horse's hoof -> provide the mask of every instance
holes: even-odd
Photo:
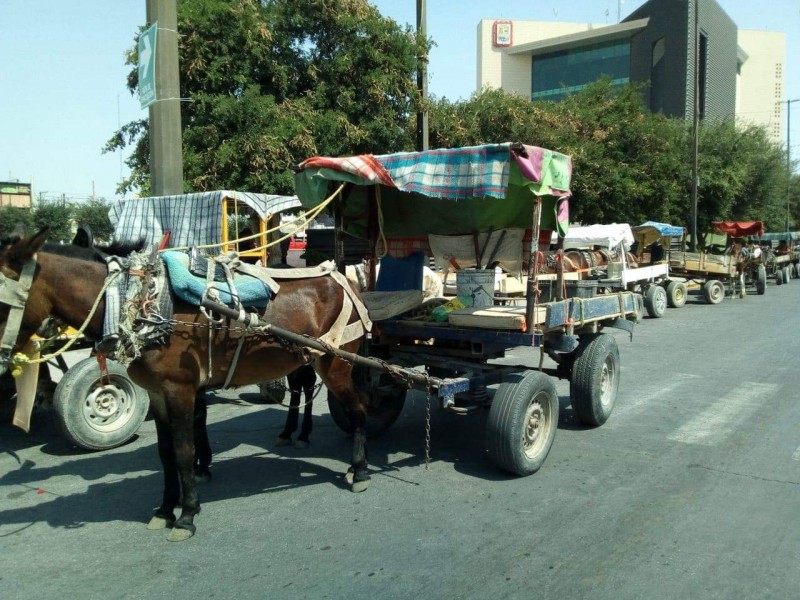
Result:
[[[174,523],[174,519],[168,519],[164,517],[158,516],[153,516],[150,521],[147,525],[147,530],[159,530],[168,528],[172,528]]]
[[[354,493],[359,493],[365,491],[369,486],[371,480],[367,479],[369,480],[355,481],[351,484],[351,491]]]
[[[177,542],[184,541],[192,537],[195,531],[194,528],[190,529],[180,528],[174,527],[167,536],[167,540],[171,542]]]
[[[308,447],[309,446],[309,442],[308,441],[300,440],[299,439],[294,442],[293,447],[296,449],[304,449]]]
[[[345,481],[347,485],[352,487],[352,486],[354,482],[354,472],[352,468],[350,468],[346,473],[344,477]]]
[[[281,437],[279,436],[275,441],[274,445],[277,447],[282,447],[290,445],[292,442],[291,438],[287,438]]]

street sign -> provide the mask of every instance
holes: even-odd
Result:
[[[157,99],[156,82],[155,74],[157,33],[157,21],[140,34],[138,45],[138,92],[140,103],[140,107],[143,109],[147,107]]]

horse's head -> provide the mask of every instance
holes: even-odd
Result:
[[[32,327],[23,321],[23,317],[26,312],[42,313],[41,306],[31,311],[29,307],[29,298],[36,270],[36,254],[45,242],[50,228],[45,227],[31,237],[16,237],[0,246],[0,331],[0,374],[7,370],[13,352],[26,343],[37,326]],[[47,315],[43,315],[41,321]]]

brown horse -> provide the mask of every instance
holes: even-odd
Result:
[[[174,332],[163,345],[143,349],[140,356],[129,365],[128,373],[132,380],[148,391],[157,429],[158,449],[164,472],[164,489],[162,501],[148,525],[150,529],[172,528],[168,540],[177,541],[191,537],[195,533],[194,517],[201,511],[193,471],[195,458],[194,427],[196,392],[203,387],[220,387],[225,380],[241,336],[247,334],[230,385],[240,386],[285,376],[306,363],[306,355],[301,349],[262,335],[245,333],[242,327],[219,327],[211,323],[196,307],[175,298],[173,316]],[[14,353],[22,348],[39,326],[50,316],[67,325],[80,328],[102,290],[107,273],[104,265],[50,253],[42,249],[48,231],[44,229],[30,238],[22,238],[0,247],[0,270],[6,287],[17,289],[21,273],[35,269],[13,348]],[[330,275],[316,278],[281,280],[281,290],[270,303],[264,318],[276,326],[310,337],[319,338],[328,332],[339,316],[347,292]],[[354,432],[351,465],[348,475],[352,491],[363,491],[369,483],[366,450],[366,397],[357,390],[352,379],[352,365],[330,353],[314,359],[313,367],[328,389],[346,407]],[[102,335],[104,311],[101,303],[84,332],[90,339],[99,339]],[[0,308],[1,336],[5,336],[11,310],[7,301]],[[342,351],[357,352],[360,338],[341,345]],[[0,370],[8,369],[9,354],[0,355]],[[174,513],[176,506],[181,506],[181,515],[176,519]],[[354,312],[349,321],[356,322],[359,316]]]

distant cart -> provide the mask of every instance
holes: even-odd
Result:
[[[669,281],[669,264],[664,260],[651,261],[647,264],[640,264],[629,251],[636,240],[637,233],[627,224],[599,224],[579,227],[571,227],[564,239],[564,249],[597,249],[609,255],[608,263],[589,274],[589,279],[596,281],[601,291],[634,291],[643,294],[645,309],[651,318],[661,318],[665,313],[669,303],[667,288]],[[644,230],[637,228],[639,238],[647,237],[657,231],[659,240],[663,235],[656,229],[649,227]],[[673,302],[671,306],[682,306],[680,302]]]
[[[734,239],[745,239],[749,236],[764,234],[763,222],[755,222],[713,222],[714,231],[704,236],[696,251],[689,251],[689,245],[686,235],[670,251],[669,266],[672,274],[687,281],[701,286],[703,298],[708,304],[718,304],[722,302],[726,293],[744,295],[745,286],[749,284],[754,285],[758,294],[763,294],[766,287],[766,272],[754,261],[750,261],[742,251],[743,245],[734,243]]]

